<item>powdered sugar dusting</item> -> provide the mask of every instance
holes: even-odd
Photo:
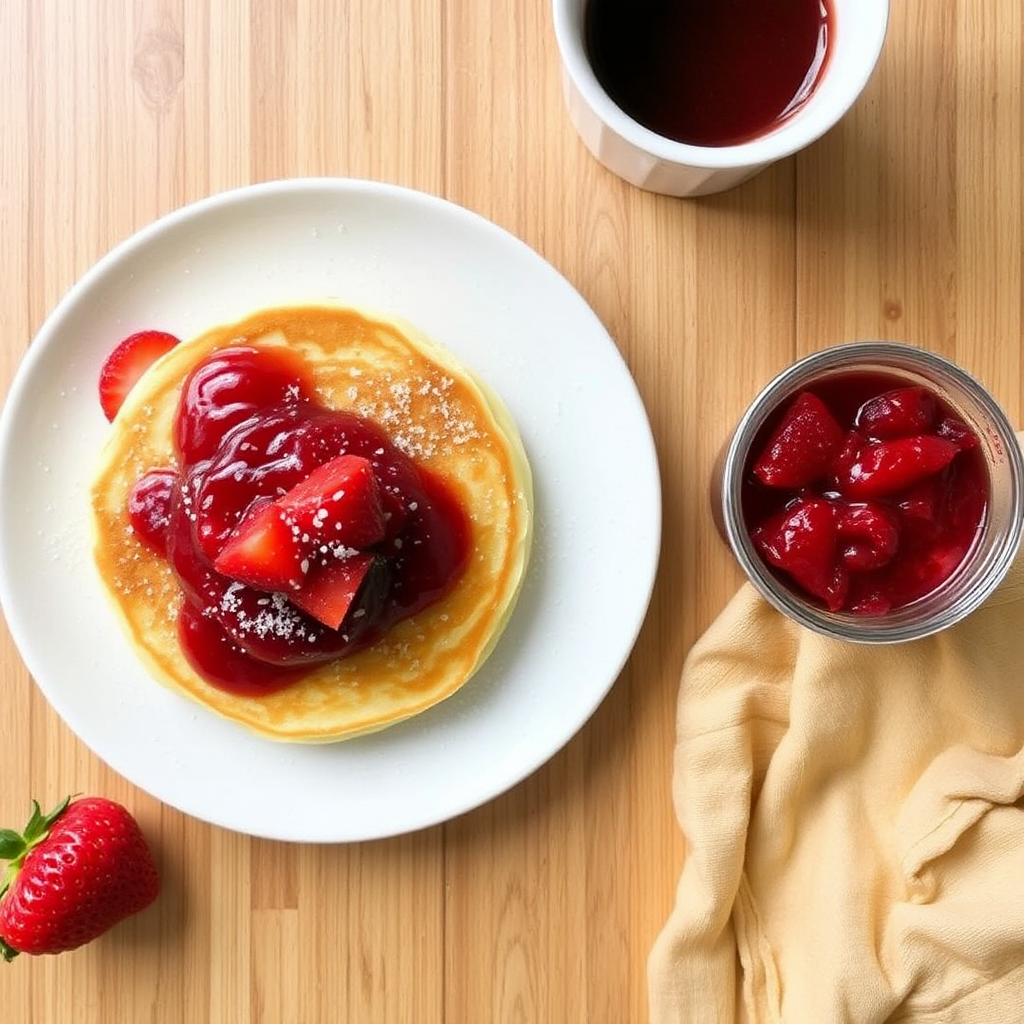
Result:
[[[233,616],[239,632],[262,638],[275,637],[287,640],[302,639],[308,636],[312,642],[315,638],[314,634],[307,628],[307,621],[282,593],[272,593],[257,600],[257,613],[251,614],[241,597],[247,588],[238,583],[233,583],[225,590],[220,602],[220,611]],[[213,609],[206,609],[207,614],[212,614]]]
[[[349,384],[345,394],[356,412],[375,421],[385,429],[398,449],[411,458],[426,459],[441,455],[479,439],[483,436],[472,413],[459,393],[456,381],[448,375],[419,375],[399,376],[387,371],[378,379]]]

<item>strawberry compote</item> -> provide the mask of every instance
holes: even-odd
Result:
[[[874,617],[907,606],[934,591],[957,570],[975,544],[985,523],[990,481],[978,437],[942,398],[929,388],[883,372],[850,371],[810,381],[769,416],[752,441],[741,490],[743,518],[755,549],[778,577],[811,602],[830,611]]]
[[[129,517],[140,540],[164,556],[180,581],[183,597],[178,623],[180,643],[192,666],[212,684],[238,694],[266,694],[286,685],[317,663],[342,657],[378,640],[398,621],[415,614],[447,593],[457,580],[468,556],[469,530],[465,512],[445,485],[395,446],[380,425],[355,413],[329,409],[318,401],[304,365],[286,349],[236,346],[218,350],[192,371],[184,384],[175,422],[177,466],[153,468],[136,483],[129,500]],[[358,551],[328,542],[318,546],[308,573],[313,580],[336,569],[338,560],[361,565],[360,579],[340,624],[334,629],[298,606],[301,599],[285,590],[263,590],[218,572],[213,564],[228,542],[259,509],[291,493],[316,470],[346,453],[369,463],[378,486],[383,536]]]

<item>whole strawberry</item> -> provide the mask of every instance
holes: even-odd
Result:
[[[160,880],[150,852],[136,820],[123,806],[104,798],[66,799],[48,815],[43,815],[36,801],[24,833],[0,829],[0,857],[10,861],[0,892],[0,953],[8,962],[20,952],[32,954],[53,954],[76,948],[98,937],[121,920],[149,906],[159,894]]]

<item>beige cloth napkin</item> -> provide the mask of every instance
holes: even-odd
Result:
[[[1001,587],[974,615],[938,636],[904,645],[868,647],[831,641],[791,624],[746,585],[692,650],[684,668],[679,700],[673,790],[685,851],[675,908],[651,951],[648,967],[651,1024],[1018,1024],[1024,1023],[1024,552]]]

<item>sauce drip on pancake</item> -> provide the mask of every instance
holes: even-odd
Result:
[[[136,483],[129,500],[129,516],[137,537],[166,558],[179,580],[185,597],[177,619],[180,644],[191,665],[210,683],[233,694],[256,695],[281,690],[318,663],[343,657],[377,641],[396,623],[419,612],[448,593],[460,577],[470,551],[468,517],[446,484],[397,447],[378,423],[354,412],[330,409],[318,401],[303,363],[286,349],[237,345],[217,350],[195,367],[184,384],[175,421],[176,467],[154,467]],[[213,561],[246,512],[263,501],[275,500],[341,453],[359,456],[371,464],[379,486],[386,526],[384,538],[370,548],[375,563],[340,626],[333,630],[294,605],[286,593],[258,590],[216,572]],[[308,570],[313,576],[336,555],[324,547],[322,560]]]

